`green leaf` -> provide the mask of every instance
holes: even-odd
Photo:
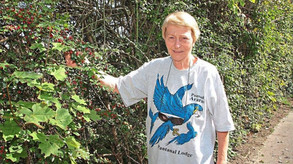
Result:
[[[65,137],[65,142],[67,145],[69,149],[71,149],[72,154],[71,158],[71,162],[72,161],[74,162],[76,158],[90,159],[89,158],[89,154],[88,152],[84,150],[80,147],[82,145],[77,141],[76,141],[74,137],[70,136],[66,138]]]
[[[6,155],[6,158],[14,162],[19,162],[20,158],[24,158],[27,157],[27,151],[26,146],[25,148],[22,144],[24,143],[22,143],[18,141],[19,142],[12,142],[10,143],[8,148],[9,150]]]
[[[45,28],[51,25],[49,22],[41,22],[35,27],[40,27]]]
[[[270,91],[269,91],[266,93],[270,96],[274,96],[276,94],[274,93]]]
[[[20,107],[20,110],[18,110],[18,113],[22,114],[27,115],[31,114],[32,111],[28,108],[24,107]]]
[[[39,73],[29,72],[16,71],[13,73],[13,77],[20,79],[38,79],[42,77],[43,75]]]
[[[58,155],[60,153],[59,148],[61,148],[54,143],[44,142],[46,143],[42,143],[39,145],[39,149],[40,148],[42,153],[46,155],[44,156],[45,158],[51,155],[51,154],[56,155]]]
[[[84,160],[89,160],[90,157],[89,152],[86,151],[80,148],[78,149],[71,150],[73,151],[73,157],[74,159],[79,158],[86,159]]]
[[[42,52],[47,50],[46,49],[43,45],[44,44],[38,43],[33,43],[35,44],[31,44],[33,45],[29,48],[34,49],[39,49],[41,53]]]
[[[5,157],[13,162],[17,162],[17,159],[18,158],[14,157],[12,153],[10,153],[6,155],[7,156]]]
[[[56,125],[65,130],[66,130],[68,125],[72,122],[72,117],[67,109],[61,108],[56,111],[56,115],[55,119],[51,119],[50,122],[52,125]]]
[[[90,110],[87,108],[83,106],[79,106],[79,104],[76,108],[76,110],[77,110],[83,113],[90,113]]]
[[[101,119],[100,115],[98,115],[96,111],[92,110],[91,110],[89,114],[85,114],[84,117],[87,117],[94,121],[102,120]]]
[[[36,87],[41,85],[39,81],[38,83],[37,80],[32,80],[22,79],[24,80],[19,80],[23,83],[27,83],[28,86],[32,87]]]
[[[16,19],[8,16],[3,16],[3,20],[14,20]]]
[[[11,145],[9,148],[9,152],[14,153],[20,153],[24,150],[23,149],[21,145],[14,146],[16,145]]]
[[[54,90],[55,85],[54,84],[45,82],[45,83],[40,84],[42,85],[36,86],[36,87],[43,91],[51,92],[55,91]]]
[[[52,92],[41,92],[41,93],[38,97],[40,100],[47,101],[55,103],[55,104],[57,108],[57,109],[61,108],[62,105],[61,104],[57,98],[53,97]]]
[[[5,141],[13,140],[14,136],[18,135],[21,130],[21,129],[18,125],[14,120],[7,120],[3,123],[5,124],[0,124],[0,131],[2,131],[3,137]]]
[[[3,69],[7,67],[5,66],[11,67],[11,65],[10,64],[5,62],[6,63],[0,63],[0,67],[4,68]],[[15,67],[15,66],[14,65],[14,67]]]
[[[34,141],[45,142],[46,142],[47,137],[46,136],[44,133],[40,133],[34,132],[29,135],[32,136]]]
[[[79,149],[81,144],[75,140],[75,138],[71,136],[70,136],[66,138],[65,141],[69,149]]]
[[[60,68],[50,73],[52,75],[58,80],[63,81],[67,78],[66,71],[64,67],[60,67]]]
[[[92,120],[87,116],[89,115],[84,115],[84,117],[83,117],[86,122],[90,122]]]
[[[28,112],[24,118],[24,119],[26,122],[27,123],[33,123],[39,126],[39,127],[43,127],[40,124],[40,122],[47,122],[50,118],[54,117],[55,113],[54,111],[46,106],[42,106],[41,104],[36,104],[32,106],[33,111],[30,112],[26,111],[27,112]]]
[[[32,136],[34,141],[38,141],[42,143],[39,144],[39,148],[41,149],[41,152],[45,154],[45,158],[51,155],[51,154],[55,155],[59,155],[63,153],[62,152],[58,150],[64,146],[64,142],[60,139],[58,135],[54,135],[46,136],[46,135],[42,133],[38,133],[34,132],[29,135]]]
[[[51,0],[45,0],[45,3],[50,4],[54,4],[55,2]]]
[[[42,153],[46,155],[44,156],[45,158],[51,155],[55,155],[57,156],[63,153],[61,152],[63,151],[58,150],[62,147],[60,146],[54,142],[43,142],[39,144],[39,148],[40,148]]]
[[[52,143],[54,143],[58,146],[61,147],[63,147],[65,143],[64,144],[63,139],[62,141],[58,135],[49,135],[48,137],[47,135],[47,140]]]
[[[64,47],[61,43],[51,43],[53,44],[53,48],[51,49],[61,51],[65,48]]]
[[[255,123],[253,124],[252,125],[252,129],[257,132],[261,129],[262,125],[260,124]]]
[[[71,48],[67,46],[62,44],[63,43],[55,42],[51,44],[53,44],[53,46],[52,50],[65,51],[69,50]]]
[[[32,106],[36,103],[32,102],[26,102],[21,100],[17,102],[17,105],[28,108],[32,108]]]
[[[85,100],[81,99],[80,98],[78,95],[73,95],[72,98],[73,99],[80,104],[85,105],[86,105],[86,104]]]

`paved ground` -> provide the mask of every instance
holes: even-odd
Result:
[[[274,164],[282,163],[289,164],[293,164],[293,114],[292,109],[291,111],[286,117],[282,119],[278,125],[275,128],[274,132],[270,135],[268,137],[264,143],[264,145],[260,150],[256,159],[255,158],[255,163]]]
[[[291,97],[290,102],[291,105],[281,105],[279,109],[274,114],[267,126],[260,131],[259,133],[251,134],[245,144],[243,144],[236,148],[238,154],[235,158],[230,160],[229,164],[293,164],[293,100]]]

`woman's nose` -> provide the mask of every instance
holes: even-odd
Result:
[[[181,44],[179,39],[176,39],[175,42],[175,48],[180,48]]]

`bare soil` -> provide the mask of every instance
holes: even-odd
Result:
[[[285,104],[280,105],[279,109],[274,112],[273,115],[262,129],[257,133],[253,133],[249,134],[245,143],[240,145],[236,148],[237,156],[232,159],[228,162],[231,164],[247,164],[268,163],[289,163],[293,164],[293,156],[291,155],[293,152],[293,145],[289,143],[293,143],[293,134],[287,134],[292,132],[288,130],[293,128],[292,119],[287,117],[289,113],[291,118],[293,115],[293,100],[292,98],[289,100],[291,105],[283,105]]]

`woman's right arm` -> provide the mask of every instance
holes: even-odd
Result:
[[[96,75],[96,80],[98,80],[101,85],[107,88],[111,91],[115,93],[119,93],[119,91],[117,87],[118,78],[112,76],[105,73],[101,71],[98,72],[100,73]],[[72,60],[70,55],[65,55],[66,65],[70,67],[77,67],[77,64]]]
[[[118,79],[118,78],[112,76],[105,73],[101,71],[99,71],[100,74],[96,76],[98,81],[99,81],[101,85],[107,88],[111,91],[115,93],[119,93],[119,91],[117,87]]]

